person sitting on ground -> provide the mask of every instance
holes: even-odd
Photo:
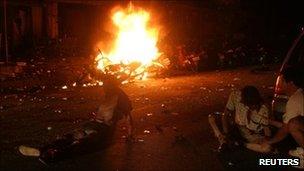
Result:
[[[209,122],[214,132],[220,143],[220,150],[222,147],[222,145],[228,143],[228,141],[236,140],[238,142],[252,143],[256,143],[262,140],[266,136],[270,136],[271,134],[270,130],[268,127],[268,122],[269,112],[260,95],[259,91],[253,86],[246,86],[241,90],[232,91],[230,95],[224,111],[221,115],[215,115],[213,114],[209,115]],[[217,124],[216,125],[217,116],[220,116],[223,132],[219,128]]]
[[[26,156],[34,156],[39,157],[40,161],[45,163],[59,160],[68,156],[75,153],[81,152],[81,150],[86,151],[88,147],[93,150],[108,145],[112,138],[117,122],[125,116],[129,123],[128,130],[128,139],[133,139],[133,121],[131,116],[132,106],[131,102],[127,95],[123,90],[119,88],[118,83],[114,78],[110,77],[104,80],[103,89],[105,94],[98,111],[96,115],[93,119],[84,124],[81,128],[76,129],[51,143],[39,149],[28,147],[23,145],[19,147],[19,152]]]
[[[304,80],[303,76],[304,74],[304,70],[300,68],[296,67],[289,67],[282,71],[283,81],[283,87],[286,91],[287,95],[291,95],[286,105],[286,110],[282,118],[282,122],[274,120],[270,120],[269,124],[278,127],[279,129],[272,139],[267,140],[262,143],[263,146],[268,145],[272,145],[281,141],[289,134],[293,137],[300,147],[295,150],[290,150],[289,153],[291,156],[298,157],[304,160],[304,149],[303,151],[304,145],[304,95],[303,91],[304,85]]]

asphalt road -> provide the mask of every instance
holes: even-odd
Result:
[[[102,87],[75,87],[64,90],[49,90],[28,94],[8,94],[1,96],[1,122],[0,126],[1,134],[1,170],[133,170],[222,170],[226,169],[216,151],[218,144],[209,127],[207,119],[208,114],[215,111],[222,111],[224,107],[229,94],[234,89],[241,88],[246,85],[253,85],[258,87],[267,103],[270,103],[277,70],[259,73],[253,73],[249,67],[230,71],[215,71],[168,78],[150,79],[122,86],[132,100],[134,109],[132,113],[134,117],[135,126],[136,142],[131,144],[126,143],[124,137],[126,133],[124,120],[120,122],[115,133],[114,142],[106,149],[68,159],[48,166],[44,165],[34,158],[21,156],[17,151],[17,147],[22,144],[37,147],[42,146],[85,122],[93,112],[97,111],[99,101],[102,95]]]

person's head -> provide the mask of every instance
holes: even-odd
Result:
[[[245,86],[241,91],[241,102],[245,105],[249,107],[251,109],[259,109],[263,103],[263,100],[257,88],[253,86]]]
[[[282,74],[284,82],[285,83],[284,86],[285,89],[293,89],[304,88],[304,70],[302,68],[298,67],[288,67],[284,69],[281,74]]]
[[[112,76],[107,76],[107,77],[103,79],[103,89],[106,96],[113,94],[115,94],[119,88],[119,81]]]

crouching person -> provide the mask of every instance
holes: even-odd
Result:
[[[267,140],[262,143],[262,146],[273,145],[281,141],[290,134],[295,140],[299,146],[297,149],[289,151],[289,155],[300,158],[301,160],[300,164],[300,168],[304,169],[304,109],[304,94],[303,90],[304,86],[304,72],[303,68],[294,67],[290,67],[282,71],[283,80],[283,88],[287,95],[291,95],[286,105],[286,110],[282,118],[282,121],[270,120],[269,124],[279,128],[279,129],[272,139]]]
[[[270,130],[268,127],[268,122],[269,112],[260,95],[259,91],[253,86],[245,86],[242,90],[238,90],[231,92],[223,114],[213,114],[209,115],[209,122],[213,131],[220,142],[220,151],[224,144],[229,144],[232,142],[245,143],[257,143],[261,141],[266,137],[270,136]],[[221,123],[220,128],[217,123]],[[222,128],[222,131],[219,129]]]
[[[71,131],[71,133],[68,133],[49,144],[41,148],[35,148],[24,146],[19,146],[19,152],[26,156],[34,156],[39,157],[39,160],[45,163],[57,161],[74,155],[98,150],[104,148],[110,144],[117,122],[124,117],[128,120],[128,137],[131,138],[133,137],[133,123],[131,115],[132,107],[130,100],[123,90],[118,87],[118,82],[114,79],[109,78],[104,81],[103,88],[105,93],[104,98],[101,103],[98,111],[96,116],[92,119],[79,128]]]

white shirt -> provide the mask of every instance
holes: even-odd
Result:
[[[105,99],[103,99],[102,102],[99,107],[96,118],[103,121],[106,124],[111,125],[111,121],[113,117],[114,113],[114,110],[117,105],[118,97],[119,96],[115,96]]]
[[[302,89],[298,89],[289,99],[286,105],[286,111],[284,115],[283,116],[283,122],[287,124],[290,120],[290,119],[294,118],[298,116],[304,116],[304,102],[303,91]]]
[[[259,111],[253,110],[254,111],[249,111],[249,107],[241,103],[241,91],[237,90],[238,91],[232,91],[230,95],[227,103],[226,108],[232,111],[235,111],[235,123],[241,126],[245,126],[249,129],[253,131],[258,132],[262,130],[264,126],[268,126],[268,121],[269,113],[268,108],[264,105],[262,105]],[[248,122],[247,115],[248,112],[252,113],[249,121]]]

